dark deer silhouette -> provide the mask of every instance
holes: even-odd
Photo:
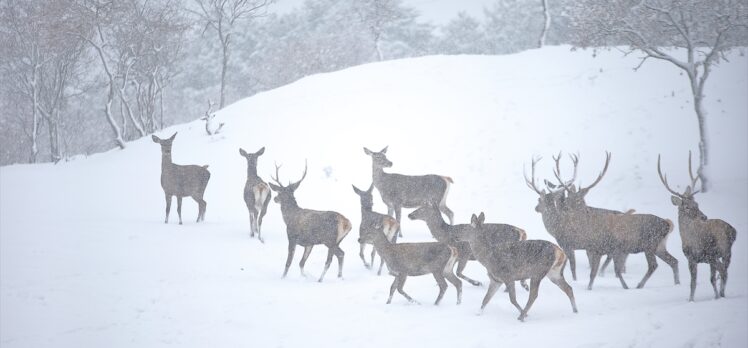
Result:
[[[455,215],[446,205],[446,199],[452,179],[446,176],[432,175],[411,176],[398,174],[385,173],[383,169],[391,167],[393,163],[386,158],[387,146],[377,153],[364,147],[364,152],[372,158],[373,183],[379,192],[388,209],[388,214],[396,217],[397,222],[401,224],[401,208],[417,208],[429,204],[437,205],[440,211],[447,215],[451,225]],[[401,229],[397,235],[402,236]]]
[[[294,256],[296,245],[304,246],[304,253],[299,265],[302,275],[306,276],[304,272],[304,265],[314,245],[322,244],[328,247],[328,254],[324,269],[319,279],[321,283],[331,263],[333,255],[337,257],[339,265],[338,278],[342,278],[342,272],[344,257],[344,253],[339,244],[350,231],[352,226],[349,220],[339,213],[331,211],[318,211],[300,208],[293,194],[308,173],[306,165],[302,177],[299,181],[283,186],[278,177],[279,166],[276,165],[276,173],[273,179],[277,185],[269,184],[272,190],[276,192],[275,202],[280,204],[282,216],[287,227],[288,247],[288,255],[283,275],[286,276]]]
[[[197,222],[204,221],[207,203],[203,198],[206,187],[210,177],[210,173],[207,169],[207,165],[202,166],[194,165],[177,165],[172,162],[172,143],[178,133],[175,132],[169,139],[161,139],[152,134],[152,140],[161,145],[162,158],[161,173],[161,185],[164,191],[166,203],[165,223],[168,223],[172,197],[177,196],[177,210],[179,218],[179,224],[182,224],[181,210],[182,200],[183,197],[191,197],[197,202],[199,207]]]
[[[247,162],[247,178],[244,190],[244,198],[250,217],[250,228],[251,232],[250,237],[254,237],[256,233],[260,242],[265,242],[261,236],[261,227],[263,218],[267,211],[267,207],[271,198],[270,188],[257,174],[257,163],[258,159],[264,152],[265,148],[263,147],[255,153],[248,153],[240,147],[239,151],[240,155],[246,158]]]
[[[683,251],[688,261],[691,280],[689,301],[693,302],[696,285],[698,263],[706,263],[710,265],[710,281],[714,290],[715,300],[725,296],[725,288],[728,276],[728,270],[731,260],[731,249],[736,237],[736,229],[725,221],[718,219],[709,219],[700,209],[694,197],[699,191],[695,187],[701,175],[694,177],[691,164],[691,152],[689,151],[688,167],[691,181],[682,194],[670,188],[666,176],[662,173],[660,165],[660,158],[658,154],[658,174],[665,188],[672,194],[671,199],[672,204],[678,207],[678,219]],[[721,280],[720,289],[718,292],[716,281],[718,271]],[[701,166],[696,173],[701,174]]]

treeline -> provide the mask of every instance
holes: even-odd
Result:
[[[434,54],[505,54],[549,44],[574,44],[586,37],[582,32],[588,28],[579,24],[580,0],[498,0],[486,8],[481,19],[460,12],[448,23],[439,27],[423,21],[415,9],[405,6],[401,0],[307,0],[298,8],[282,15],[273,12],[274,0],[51,0],[0,0],[0,164],[60,161],[78,154],[90,154],[116,147],[125,148],[127,143],[172,124],[198,119],[208,111],[209,100],[219,107],[262,91],[282,86],[310,74],[333,71],[369,62]],[[603,44],[623,43],[615,38],[606,38]]]

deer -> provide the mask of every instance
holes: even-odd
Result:
[[[305,168],[301,179],[296,182],[283,186],[279,179],[279,166],[275,164],[275,177],[271,177],[275,184],[269,183],[271,189],[277,193],[274,199],[280,206],[283,219],[286,226],[288,241],[288,254],[282,278],[286,277],[294,256],[295,250],[297,245],[304,247],[304,252],[299,264],[301,275],[305,277],[304,266],[314,246],[322,244],[328,248],[328,254],[324,269],[317,282],[322,282],[331,264],[333,255],[338,258],[338,278],[342,278],[342,271],[345,253],[340,247],[341,241],[345,238],[352,228],[351,222],[341,214],[333,211],[319,211],[300,208],[293,194],[307,175],[307,167],[305,162]]]
[[[372,169],[373,183],[379,192],[388,209],[388,215],[396,217],[397,222],[401,224],[401,208],[416,208],[428,204],[434,204],[438,206],[440,211],[447,215],[451,225],[455,214],[446,206],[446,198],[453,180],[449,177],[437,175],[427,175],[413,176],[384,172],[384,168],[390,168],[394,164],[386,158],[387,146],[378,152],[373,152],[364,146],[364,153],[372,158]],[[398,228],[398,236],[402,238],[402,231]]]
[[[444,220],[437,206],[431,205],[426,205],[419,208],[408,215],[408,218],[412,220],[420,220],[426,223],[433,237],[438,241],[449,245],[458,250],[457,276],[467,281],[474,286],[482,286],[481,282],[472,279],[466,276],[462,273],[469,260],[477,260],[469,243],[464,241],[460,242],[456,241],[454,236],[462,230],[472,228],[467,224],[449,225]],[[525,231],[514,226],[501,224],[486,224],[484,228],[499,236],[498,244],[507,241],[517,241],[526,239],[526,235]],[[522,285],[527,289],[527,285],[523,281]],[[495,242],[490,246],[495,246]]]
[[[374,265],[374,260],[376,253],[376,248],[373,247],[373,240],[374,232],[380,232],[384,234],[388,240],[392,241],[399,225],[395,219],[391,216],[378,213],[373,211],[373,197],[372,192],[374,187],[373,182],[367,190],[360,190],[354,185],[352,185],[354,192],[360,197],[361,209],[361,221],[359,229],[359,235],[360,251],[359,255],[367,269],[371,269]],[[371,264],[368,263],[364,255],[365,247],[368,243],[372,245],[371,258]],[[376,275],[381,275],[382,270],[384,263],[384,259],[380,256],[380,264]]]
[[[615,273],[624,289],[629,288],[622,276],[622,270],[627,254],[644,252],[649,268],[636,288],[642,288],[657,267],[656,256],[672,266],[675,284],[679,284],[677,260],[666,251],[667,238],[673,227],[672,221],[649,214],[626,214],[612,213],[602,210],[590,209],[585,206],[576,206],[566,202],[563,192],[555,192],[550,195],[555,198],[553,202],[547,201],[548,194],[535,188],[533,169],[533,179],[529,180],[525,175],[527,185],[541,196],[536,211],[549,215],[549,223],[557,223],[557,229],[549,229],[564,250],[585,249],[588,255],[591,269],[588,290],[592,289],[602,255],[612,255]],[[610,154],[606,152],[606,165],[593,184],[597,184],[605,173],[610,159]],[[586,192],[595,185],[591,185],[582,192]],[[568,192],[567,187],[561,190]]]
[[[524,321],[530,309],[537,297],[540,283],[543,278],[547,277],[563,291],[569,299],[574,313],[578,313],[573,290],[564,278],[563,273],[567,259],[565,254],[561,248],[550,242],[542,240],[509,241],[497,244],[491,243],[495,238],[490,231],[485,228],[485,214],[481,212],[479,216],[472,214],[470,228],[461,229],[454,236],[459,241],[468,242],[478,261],[486,267],[491,282],[481,305],[481,314],[501,284],[505,283],[508,290],[510,302],[521,312],[517,320]],[[523,309],[517,302],[514,281],[526,279],[530,278],[530,291],[528,301]]]
[[[168,220],[173,196],[177,196],[177,211],[179,218],[179,224],[182,224],[181,208],[183,197],[191,197],[198,203],[198,216],[196,222],[204,221],[207,204],[203,197],[211,174],[208,170],[208,165],[177,165],[172,162],[172,144],[178,132],[175,132],[172,136],[166,139],[161,139],[155,135],[152,135],[153,142],[160,144],[162,154],[161,177],[161,185],[165,195],[166,204],[165,219],[164,223],[168,224]]]
[[[457,304],[461,304],[462,290],[462,282],[453,274],[454,265],[457,259],[458,251],[447,244],[436,242],[404,243],[392,243],[382,230],[374,229],[364,229],[358,243],[364,243],[365,240],[371,240],[376,250],[385,262],[391,275],[395,275],[386,304],[391,304],[395,289],[411,303],[419,303],[404,291],[403,287],[407,277],[432,274],[439,287],[439,293],[433,305],[438,305],[443,297],[448,287],[446,280],[453,284],[457,292]]]
[[[247,179],[245,184],[243,196],[250,216],[250,236],[252,239],[256,233],[259,240],[263,244],[264,240],[261,235],[261,227],[263,218],[266,214],[268,205],[271,199],[271,191],[269,186],[257,174],[257,162],[259,157],[264,154],[265,147],[263,147],[255,153],[249,153],[240,147],[239,151],[240,155],[246,158],[247,162]]]
[[[702,189],[696,189],[702,170],[701,165],[697,170],[697,177],[693,175],[691,160],[691,154],[689,150],[688,167],[690,183],[682,194],[669,187],[666,175],[661,172],[661,156],[658,155],[657,171],[661,181],[667,190],[672,194],[671,199],[672,204],[678,208],[678,223],[682,244],[682,249],[688,261],[690,276],[690,291],[689,302],[693,302],[696,286],[698,263],[707,263],[710,267],[710,282],[713,288],[715,300],[725,296],[725,288],[728,277],[728,270],[731,260],[731,250],[737,234],[736,229],[728,223],[719,219],[709,219],[700,209],[694,197]],[[720,287],[718,292],[716,280],[719,271]]]

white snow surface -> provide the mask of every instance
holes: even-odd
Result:
[[[538,196],[525,186],[522,171],[533,155],[542,155],[538,177],[551,178],[551,155],[561,150],[581,154],[579,180],[588,185],[602,168],[605,149],[613,152],[608,174],[588,196],[589,205],[654,214],[677,221],[677,211],[656,175],[657,154],[663,154],[663,167],[672,185],[682,190],[687,181],[687,150],[697,151],[698,130],[686,77],[668,63],[649,61],[636,73],[637,58],[612,50],[593,54],[564,47],[548,47],[507,56],[433,56],[364,65],[332,73],[315,75],[235,103],[218,112],[216,122],[226,122],[222,134],[206,136],[201,120],[168,128],[158,134],[164,138],[178,131],[172,153],[178,164],[208,164],[212,174],[205,197],[208,203],[205,223],[195,223],[198,205],[186,197],[183,209],[184,225],[178,225],[174,203],[169,224],[163,224],[164,200],[160,182],[160,148],[147,137],[116,150],[59,164],[17,165],[0,168],[0,347],[300,347],[344,346],[355,347],[426,346],[435,347],[543,346],[566,347],[744,347],[748,341],[747,260],[748,153],[748,58],[737,53],[713,71],[706,89],[712,191],[697,196],[702,210],[710,217],[724,219],[738,229],[725,299],[713,300],[707,265],[701,263],[695,303],[687,303],[689,275],[677,228],[668,240],[668,249],[679,260],[682,285],[674,285],[670,268],[662,262],[643,290],[623,290],[611,270],[586,291],[589,270],[585,253],[577,252],[579,280],[573,282],[567,266],[565,273],[575,292],[580,313],[574,314],[565,295],[546,279],[525,323],[515,320],[519,314],[500,290],[481,317],[477,315],[486,288],[464,283],[463,304],[457,305],[451,284],[440,306],[432,305],[438,290],[432,276],[410,277],[404,289],[423,304],[410,304],[397,293],[391,305],[385,305],[392,277],[365,269],[358,255],[359,202],[350,185],[366,188],[371,182],[371,161],[361,147],[377,150],[389,145],[390,173],[447,175],[455,179],[446,202],[456,213],[456,223],[468,223],[471,213],[485,211],[488,221],[510,223],[526,229],[530,238],[552,240],[534,209]],[[270,204],[263,228],[266,244],[249,238],[249,219],[242,196],[247,164],[237,151],[241,147],[251,152],[267,147],[259,162],[259,174],[268,181],[277,161],[282,182],[299,180],[307,158],[309,173],[295,195],[301,207],[341,212],[353,222],[354,228],[341,245],[346,254],[343,279],[336,278],[336,260],[323,283],[316,282],[327,253],[325,246],[316,246],[306,266],[309,279],[298,274],[299,249],[287,279],[281,279],[288,244],[278,204]],[[403,220],[404,242],[432,240],[424,223]],[[642,254],[629,256],[625,280],[635,286],[647,268]],[[464,273],[486,283],[485,268],[472,261]],[[386,211],[377,193],[374,209]],[[528,293],[519,289],[519,301],[523,306]]]

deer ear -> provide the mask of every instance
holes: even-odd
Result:
[[[278,186],[272,183],[268,183],[268,184],[271,188],[272,190],[277,192],[281,190],[281,187]]]
[[[239,151],[240,155],[245,157],[247,156],[247,152],[244,149],[240,148],[239,147]]]
[[[485,216],[483,212],[482,211],[478,217],[478,220],[480,224],[483,224],[485,220]]]
[[[471,219],[471,225],[473,228],[477,228],[478,224],[478,217],[474,214],[472,214]]]
[[[674,196],[671,196],[671,200],[672,204],[676,206],[680,206],[682,203],[682,199],[678,197]]]
[[[154,143],[160,143],[160,139],[157,136],[153,135],[152,134],[152,139]]]
[[[176,136],[178,132],[176,132],[168,139],[171,141],[173,141]]]
[[[356,194],[361,195],[363,192],[354,185],[352,185],[353,189]]]
[[[366,155],[372,155],[372,151],[370,150],[365,147],[363,148]]]
[[[388,146],[386,146],[379,152],[385,154],[386,154],[387,150],[388,150]]]
[[[685,196],[686,194],[686,196],[691,194],[692,190],[691,186],[687,186],[686,190],[684,194]]]
[[[262,147],[256,154],[258,156],[262,155],[263,153],[264,155],[265,147]]]
[[[372,192],[374,187],[373,182],[372,183],[369,188],[368,187],[367,193],[371,193]]]

